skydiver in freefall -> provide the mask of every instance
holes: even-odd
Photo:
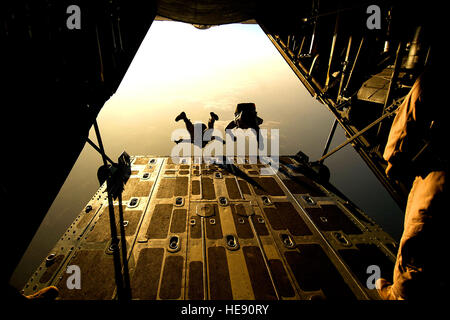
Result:
[[[263,123],[263,119],[257,116],[256,107],[254,103],[238,103],[235,112],[235,118],[227,126],[224,130],[230,130],[235,128],[246,129],[252,129],[256,131],[256,136],[259,147],[260,141],[259,136],[260,128],[259,126]]]
[[[214,123],[220,118],[214,112],[210,112],[210,118],[207,125],[203,123],[197,123],[193,124],[190,119],[188,119],[185,112],[183,110],[175,119],[176,122],[182,120],[185,122],[186,128],[189,133],[190,137],[190,143],[194,144],[196,142],[194,138],[194,133],[196,125],[198,131],[199,129],[202,133],[201,145],[199,147],[203,148],[211,141],[216,137],[212,136],[210,141],[203,141],[203,138],[206,132],[211,129],[214,129]],[[178,139],[180,140],[173,141],[177,144],[183,141],[183,139]]]

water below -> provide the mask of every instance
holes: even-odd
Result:
[[[220,116],[214,127],[222,131],[232,118],[236,104],[243,102],[255,102],[259,117],[264,119],[263,128],[280,130],[280,154],[294,154],[301,150],[313,160],[320,158],[334,118],[326,107],[311,97],[259,26],[244,24],[234,24],[199,30],[188,24],[164,21],[158,21],[153,23],[148,33],[117,91],[104,106],[99,115],[98,122],[106,152],[111,159],[116,159],[125,149],[129,155],[169,155],[174,143],[170,141],[171,131],[183,127],[183,123],[173,121],[181,111],[185,111],[191,120],[207,122],[211,110]],[[99,187],[96,175],[98,167],[102,164],[100,155],[86,144],[82,152],[12,277],[11,284],[20,289]],[[354,149],[349,145],[325,161],[331,172],[331,182],[379,224],[386,231],[398,240],[402,233],[403,214]],[[342,128],[338,128],[330,149],[346,140]],[[96,142],[92,129],[89,136]]]

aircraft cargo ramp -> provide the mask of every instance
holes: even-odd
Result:
[[[189,162],[176,164],[168,157],[137,156],[132,158],[131,175],[122,194],[122,211],[118,201],[114,200],[114,212],[119,242],[117,246],[111,244],[110,224],[107,191],[104,183],[64,234],[24,287],[23,294],[29,294],[49,285],[56,285],[60,292],[58,299],[81,300],[106,300],[119,298],[122,294],[137,300],[170,299],[208,300],[335,299],[379,299],[377,292],[367,286],[371,266],[378,266],[382,277],[391,278],[395,257],[396,243],[376,223],[343,197],[331,184],[318,182],[310,165],[299,157],[280,157],[280,170],[276,174],[267,176],[259,174],[266,164],[249,164],[247,158],[243,164],[223,165]],[[82,287],[69,289],[70,274],[68,266],[79,266]],[[118,276],[122,284],[120,290],[116,289]]]

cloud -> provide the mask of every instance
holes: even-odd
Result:
[[[225,131],[225,128],[231,120],[231,118],[229,121],[225,120],[219,120],[215,122],[214,127],[219,130],[224,131]]]
[[[215,110],[230,111],[231,114],[234,110],[235,106],[234,99],[228,98],[221,98],[223,99],[212,100],[204,102],[203,107],[204,109],[211,110]]]
[[[267,120],[269,121],[264,121],[262,125],[261,124],[261,128],[268,128],[279,129],[281,126],[281,122],[279,121]]]

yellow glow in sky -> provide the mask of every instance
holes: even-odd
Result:
[[[254,102],[257,107],[258,115],[264,119],[263,128],[280,128],[280,149],[281,153],[296,152],[307,130],[314,130],[312,123],[319,117],[327,122],[331,115],[312,98],[258,25],[240,24],[223,25],[204,30],[200,30],[189,24],[164,21],[155,21],[147,34],[115,95],[106,103],[100,114],[99,123],[103,131],[105,139],[111,138],[111,145],[118,145],[118,141],[134,154],[153,154],[168,155],[174,143],[170,141],[171,131],[183,127],[183,123],[177,123],[173,120],[181,111],[185,111],[191,120],[206,122],[211,111],[217,113],[220,119],[216,124],[216,129],[223,130],[232,118],[236,104],[243,102]],[[311,118],[300,128],[296,120]],[[296,136],[296,143],[292,142],[289,136]],[[133,148],[139,140],[139,148]],[[121,136],[119,132],[127,132]],[[310,143],[308,138],[304,143]]]

